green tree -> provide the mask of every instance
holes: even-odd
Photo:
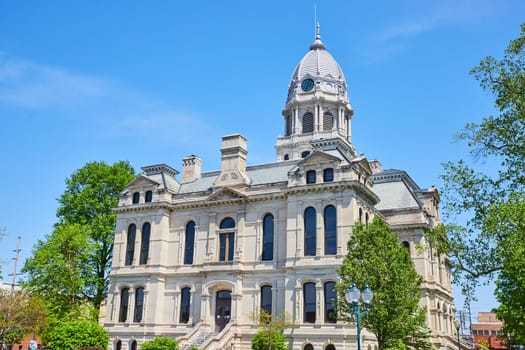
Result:
[[[251,342],[251,346],[252,350],[286,350],[287,348],[285,335],[283,335],[283,331],[288,328],[293,328],[294,326],[288,319],[286,312],[278,316],[273,316],[269,313],[261,309],[260,312],[253,317],[252,317],[257,323],[259,329]]]
[[[178,342],[176,339],[165,337],[155,337],[154,339],[149,341],[143,342],[140,346],[141,350],[177,350],[179,349]]]
[[[21,339],[37,330],[44,325],[46,314],[46,309],[41,299],[23,290],[13,291],[0,290],[0,341],[5,344],[13,344],[18,343]]]
[[[345,292],[350,285],[355,284],[361,291],[367,284],[374,293],[374,297],[370,306],[368,317],[363,317],[363,325],[377,337],[379,350],[387,348],[396,348],[402,343],[406,345],[414,342],[414,336],[426,336],[417,330],[426,327],[425,320],[425,310],[419,307],[420,296],[421,276],[417,273],[406,248],[399,243],[397,237],[383,220],[376,216],[372,222],[367,227],[360,223],[355,224],[351,238],[348,243],[348,253],[338,271],[341,281],[335,286],[338,297],[337,304],[339,318],[348,322],[354,322],[354,317],[350,312],[350,307],[345,299]]]
[[[111,211],[118,205],[118,196],[135,177],[135,172],[128,162],[120,161],[111,165],[101,162],[91,162],[74,172],[66,181],[66,189],[58,200],[60,205],[57,211],[59,224],[77,224],[89,226],[90,241],[94,245],[90,255],[90,261],[85,267],[90,270],[84,271],[88,282],[84,294],[89,295],[97,311],[107,292],[109,270],[111,265],[116,214]]]
[[[86,269],[89,265],[91,253],[93,249],[90,240],[90,230],[88,226],[76,224],[64,224],[55,226],[54,231],[43,240],[38,241],[33,250],[32,256],[27,259],[22,271],[27,274],[27,286],[32,292],[42,296],[51,313],[59,318],[76,313],[84,301],[91,297],[87,294],[86,288],[91,277]]]
[[[473,298],[473,292],[483,276],[496,281],[496,296],[501,305],[496,311],[505,324],[505,331],[525,341],[525,324],[524,319],[525,301],[522,297],[525,293],[525,256],[523,252],[523,203],[525,198],[525,22],[521,27],[521,34],[517,39],[511,40],[502,58],[486,57],[472,72],[482,88],[494,96],[496,113],[482,119],[481,123],[469,123],[458,135],[458,139],[466,141],[474,158],[490,164],[486,170],[478,163],[476,168],[464,160],[444,164],[444,187],[442,192],[446,219],[453,224],[432,232],[439,248],[451,256],[454,266],[455,280],[461,282],[467,302]],[[459,214],[461,218],[468,217],[465,225],[454,224],[453,221]]]
[[[55,350],[77,350],[84,347],[96,348],[101,350],[106,349],[109,341],[109,336],[105,329],[95,321],[91,320],[66,320],[64,321],[57,321],[50,325],[43,334],[42,338],[48,349]]]

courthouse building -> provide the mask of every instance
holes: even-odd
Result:
[[[347,242],[356,222],[369,223],[375,215],[384,218],[409,251],[417,270],[423,277],[420,305],[426,308],[427,322],[432,331],[432,341],[439,349],[455,349],[455,308],[451,288],[451,276],[446,257],[437,257],[433,251],[417,248],[425,246],[425,231],[439,223],[438,209],[439,193],[434,187],[420,188],[404,170],[383,170],[380,163],[357,153],[351,137],[351,123],[354,112],[350,104],[347,83],[342,70],[321,40],[318,29],[314,42],[293,71],[282,116],[273,118],[275,123],[282,123],[284,133],[275,140],[276,160],[269,164],[248,165],[248,140],[240,134],[225,135],[222,140],[220,170],[201,172],[202,160],[194,155],[183,158],[181,172],[165,164],[145,166],[141,175],[121,194],[119,203],[105,325],[110,335],[110,350],[137,350],[142,342],[161,335],[180,339],[182,350],[196,345],[199,349],[250,349],[250,341],[258,330],[251,317],[261,308],[277,316],[286,311],[295,327],[284,331],[291,350],[333,350],[356,349],[356,326],[333,319],[334,284],[339,280],[336,271],[347,253]],[[376,349],[374,337],[365,331],[363,337],[363,349]]]

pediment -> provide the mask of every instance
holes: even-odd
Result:
[[[222,187],[216,191],[206,198],[207,203],[208,202],[213,201],[222,201],[233,200],[246,199],[247,197],[246,195],[238,191],[228,187]]]
[[[372,174],[373,172],[371,167],[370,166],[368,159],[363,155],[364,156],[361,156],[352,160],[352,165],[357,166],[365,170],[368,174]]]
[[[303,166],[312,165],[316,165],[320,163],[340,163],[341,159],[337,157],[327,153],[320,151],[315,151],[299,162],[298,165]]]
[[[160,183],[153,180],[143,174],[139,176],[134,180],[127,186],[128,189],[133,188],[152,187],[156,187],[160,185]]]

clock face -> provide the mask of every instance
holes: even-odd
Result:
[[[311,79],[304,79],[301,85],[302,90],[305,91],[309,91],[313,89],[314,85],[314,81]]]

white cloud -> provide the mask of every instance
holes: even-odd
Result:
[[[68,72],[60,68],[41,65],[31,62],[12,58],[0,53],[0,104],[24,108],[33,109],[65,106],[84,101],[91,98],[96,98],[106,95],[111,88],[111,84],[107,81]]]

